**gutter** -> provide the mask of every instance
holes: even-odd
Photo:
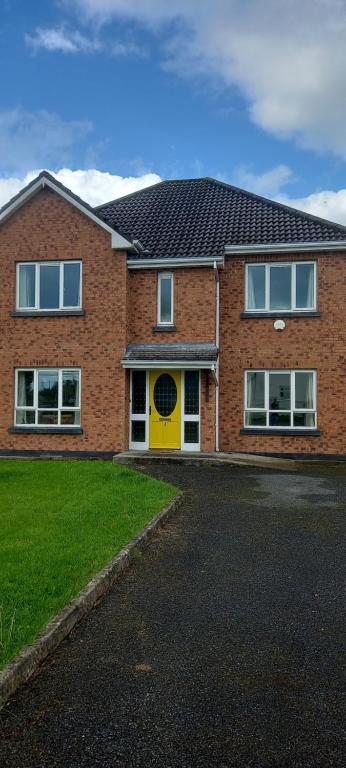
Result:
[[[225,245],[225,255],[250,255],[252,254],[287,253],[329,251],[335,251],[346,250],[346,240],[339,241],[318,241],[314,242],[312,241],[304,243],[300,242],[284,243],[269,243],[265,244],[261,243],[250,245]]]
[[[137,269],[156,269],[180,267],[203,267],[208,266],[213,267],[217,263],[220,267],[224,267],[224,256],[218,256],[216,257],[183,257],[161,258],[128,259],[127,262],[128,269],[134,270]]]
[[[219,275],[217,267],[217,263],[215,260],[214,264],[215,286],[215,344],[219,352],[220,336],[220,286]],[[218,355],[215,367],[216,388],[215,395],[215,449],[217,453],[219,450],[219,359],[220,355]]]
[[[124,369],[148,369],[155,370],[164,368],[169,370],[182,369],[188,369],[186,370],[196,369],[215,370],[215,361],[197,360],[190,361],[184,360],[176,360],[172,361],[164,360],[136,360],[122,359],[121,364]]]

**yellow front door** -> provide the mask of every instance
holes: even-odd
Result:
[[[149,448],[175,449],[180,449],[181,445],[181,371],[170,371],[158,370],[150,372],[150,405],[149,428]]]

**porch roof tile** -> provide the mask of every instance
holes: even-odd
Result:
[[[159,361],[166,362],[178,360],[185,362],[192,362],[200,360],[214,362],[217,360],[218,350],[215,344],[211,343],[173,343],[169,344],[129,344],[126,349],[123,359],[127,361]]]

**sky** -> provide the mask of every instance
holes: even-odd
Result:
[[[211,176],[346,225],[346,0],[130,0],[0,0],[0,206],[44,168],[93,206],[164,179]]]

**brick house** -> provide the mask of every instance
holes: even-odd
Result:
[[[209,178],[164,182],[93,209],[44,172],[0,210],[1,301],[0,306],[0,453],[107,455],[126,449],[170,449],[194,451],[234,451],[294,455],[346,456],[345,418],[346,328],[344,313],[346,294],[346,228],[303,213]]]

